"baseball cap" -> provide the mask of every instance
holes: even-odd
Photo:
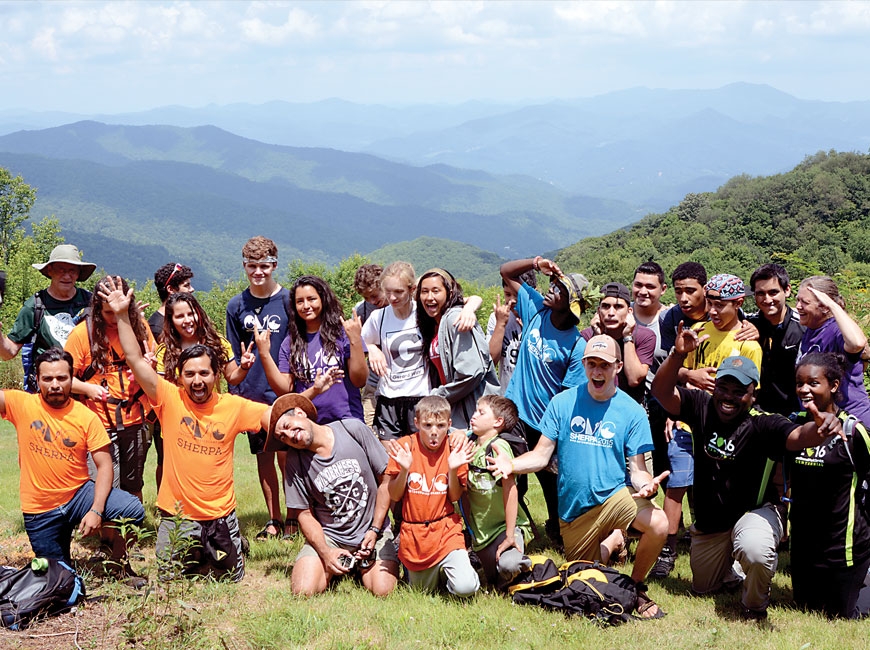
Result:
[[[579,320],[586,309],[587,305],[582,292],[589,284],[588,280],[582,274],[576,273],[570,273],[557,276],[553,275],[553,280],[558,281],[563,288],[567,291],[569,307],[574,316]]]
[[[602,334],[593,336],[587,341],[584,353],[582,358],[585,359],[593,357],[601,359],[610,363],[614,363],[621,360],[621,353],[615,339],[607,335]]]
[[[624,300],[629,306],[631,302],[631,298],[629,290],[626,286],[618,282],[611,282],[604,285],[601,290],[602,298],[607,297],[615,297]]]
[[[714,291],[720,295],[715,299],[722,300],[733,300],[745,296],[745,287],[743,281],[737,276],[730,274],[717,274],[708,281],[704,288],[705,294]]]
[[[756,385],[760,382],[760,377],[758,369],[755,363],[749,358],[742,356],[729,356],[720,365],[716,374],[716,378],[731,377],[735,379],[743,385],[747,386],[751,383]]]

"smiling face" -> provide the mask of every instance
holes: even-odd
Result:
[[[40,363],[37,380],[39,391],[44,401],[52,408],[62,408],[69,402],[72,384],[72,373],[68,362],[64,360]]]
[[[202,404],[208,401],[212,394],[216,381],[210,358],[205,354],[198,357],[189,358],[181,369],[180,378],[181,384],[188,396],[194,403]]]
[[[306,328],[309,333],[315,332],[319,330],[321,325],[322,303],[320,296],[315,288],[310,285],[301,285],[296,288],[294,298],[296,311],[299,316],[305,322]]]
[[[738,419],[748,412],[754,402],[755,396],[755,384],[743,385],[733,377],[727,376],[716,379],[712,395],[712,401],[720,420],[725,423]]]
[[[250,285],[252,289],[258,293],[269,292],[274,289],[276,283],[273,277],[273,272],[277,267],[277,263],[252,260],[244,263],[244,270]]]
[[[432,276],[422,280],[420,288],[420,301],[426,314],[437,321],[440,321],[443,311],[448,299],[447,292],[443,280],[440,276]]]
[[[583,359],[584,369],[588,380],[587,389],[590,395],[597,401],[605,401],[613,396],[616,392],[616,377],[623,365],[621,361],[611,362],[595,357],[587,357]]]
[[[557,278],[552,278],[548,292],[544,297],[543,306],[551,309],[555,312],[560,312],[568,310],[568,292],[562,283]]]
[[[66,295],[75,292],[80,270],[76,265],[64,262],[54,262],[45,269],[51,280],[51,287],[54,293]]]
[[[415,416],[415,425],[418,430],[417,434],[421,446],[432,451],[440,449],[446,437],[450,427],[451,421],[449,417],[445,415],[426,414],[419,418]]]
[[[636,306],[642,309],[659,309],[661,305],[660,300],[666,286],[661,284],[657,275],[639,273],[636,274],[631,287],[632,292],[632,296]]]
[[[687,278],[674,281],[674,289],[677,301],[684,315],[694,320],[703,320],[706,314],[706,297],[701,283],[696,278]]]
[[[837,409],[835,400],[840,384],[838,380],[829,381],[825,374],[824,368],[809,364],[798,366],[796,373],[796,389],[799,400],[805,409],[812,401],[819,411],[836,413]]]
[[[786,311],[786,299],[791,295],[790,286],[783,290],[776,278],[770,278],[756,280],[754,287],[754,295],[756,304],[761,314],[772,324],[777,325],[783,321]]]
[[[310,447],[314,439],[312,424],[304,411],[300,408],[296,408],[288,411],[279,418],[275,425],[274,436],[281,442],[295,449],[305,449]]]
[[[816,329],[822,325],[827,319],[831,317],[830,311],[824,306],[820,302],[807,286],[801,286],[797,294],[796,303],[796,310],[800,317],[800,323],[806,327],[812,329]]]
[[[183,343],[191,343],[196,342],[196,338],[198,322],[194,311],[189,303],[182,301],[173,304],[171,320],[173,326],[178,333]]]

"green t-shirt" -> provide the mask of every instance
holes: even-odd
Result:
[[[78,287],[75,295],[71,300],[65,301],[56,300],[46,291],[39,292],[45,308],[39,327],[39,334],[34,344],[33,354],[34,358],[43,351],[53,346],[63,347],[74,326],[83,319],[91,299],[91,292]],[[34,296],[30,296],[25,302],[17,317],[12,329],[7,336],[13,343],[24,344],[30,342],[34,329],[34,321],[35,305]]]
[[[501,481],[496,481],[492,473],[486,470],[486,451],[488,444],[477,446],[469,466],[467,489],[469,505],[469,518],[473,539],[472,549],[477,551],[491,544],[497,536],[506,530],[505,513]],[[526,543],[531,540],[531,529],[525,513],[518,507],[516,527],[521,530]],[[504,439],[496,438],[492,442],[493,447],[498,447],[513,458],[513,453],[508,443]]]

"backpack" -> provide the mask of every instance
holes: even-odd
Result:
[[[75,571],[62,561],[54,559],[36,558],[26,567],[19,569],[11,567],[0,567],[0,625],[15,630],[25,627],[33,620],[43,615],[50,615],[67,611],[74,606],[85,597],[85,588],[83,580]]]
[[[534,563],[530,572],[521,574],[509,589],[514,602],[521,604],[530,604],[565,613],[580,615],[604,625],[616,625],[633,619],[632,613],[637,608],[637,591],[635,583],[630,577],[597,562],[581,561],[568,562],[559,567],[554,577],[553,572],[555,565],[551,560]]]
[[[42,338],[40,329],[46,311],[45,302],[48,290],[44,289],[35,293],[33,297],[34,302],[33,315],[33,331],[29,340],[22,345],[21,354],[24,382],[24,390],[31,393],[37,393],[38,389],[33,362],[35,358],[34,354],[36,350],[50,347],[54,344]],[[76,312],[73,316],[73,325],[77,324],[86,318],[90,312],[91,292],[84,291],[80,300],[72,302],[71,310]],[[80,295],[77,289],[76,298]]]

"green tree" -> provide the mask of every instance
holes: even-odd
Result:
[[[25,183],[21,175],[13,177],[10,171],[0,166],[0,255],[4,264],[8,265],[16,243],[20,242],[20,238],[15,237],[22,232],[22,224],[27,218],[36,198],[36,190]]]

